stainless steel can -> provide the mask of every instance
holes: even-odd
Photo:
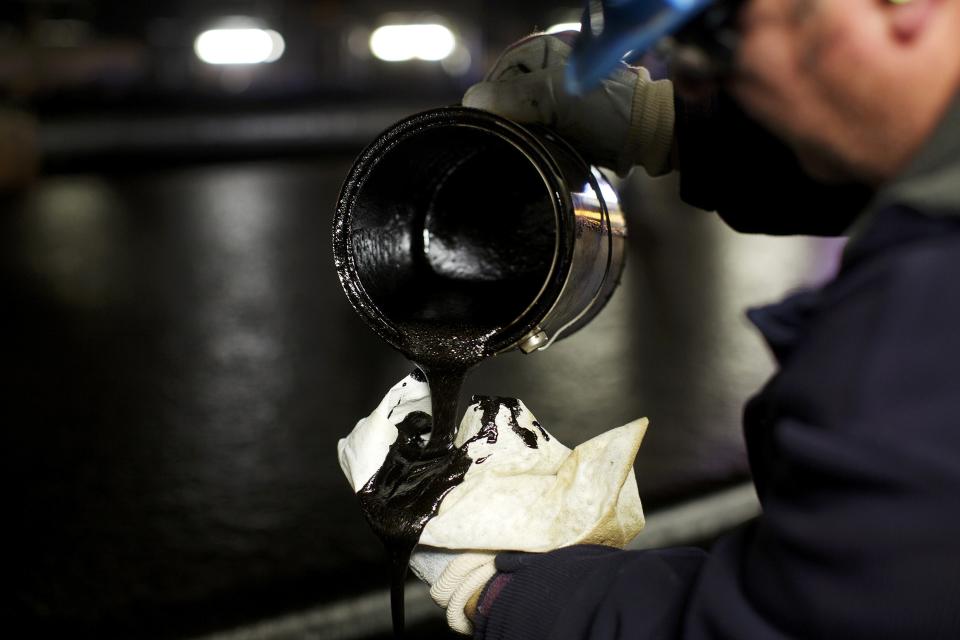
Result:
[[[615,191],[600,171],[588,165],[572,147],[547,129],[524,126],[484,111],[449,106],[416,114],[391,126],[358,156],[341,189],[334,218],[333,245],[336,270],[350,303],[381,338],[398,348],[401,333],[410,322],[456,325],[460,330],[488,335],[495,353],[519,348],[526,353],[543,348],[584,326],[603,308],[618,283],[624,263],[625,223]]]

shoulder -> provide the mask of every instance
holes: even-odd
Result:
[[[837,417],[858,417],[867,421],[920,418],[950,421],[960,420],[960,394],[955,392],[960,375],[960,219],[935,219],[909,213],[906,219],[879,221],[882,226],[850,249],[846,263],[835,281],[825,287],[803,349],[798,350],[798,364],[803,380],[820,379],[815,384],[828,386]],[[888,233],[891,223],[896,233]]]
[[[960,376],[960,222],[917,218],[898,228],[899,220],[878,221],[882,226],[857,239],[848,252],[843,268],[833,281],[804,301],[801,317],[794,322],[798,335],[769,391],[774,392],[779,409],[807,416],[816,421],[871,424],[880,417],[919,415],[921,403],[940,405],[938,418],[960,420],[960,394],[954,391]]]
[[[945,312],[953,310],[960,301],[960,290],[957,285],[960,274],[960,211],[955,217],[929,216],[906,208],[894,208],[879,213],[866,230],[852,241],[845,254],[842,268],[836,279],[824,289],[824,302],[827,308],[845,302],[861,302],[872,313],[881,314],[875,320],[891,326],[904,321],[919,325],[938,322]]]

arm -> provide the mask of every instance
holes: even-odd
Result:
[[[645,68],[620,65],[594,90],[582,96],[569,95],[564,84],[565,65],[570,52],[569,38],[539,34],[524,39],[507,48],[484,81],[470,88],[463,98],[464,106],[485,109],[520,122],[547,125],[564,137],[591,162],[625,175],[633,165],[643,166],[652,177],[680,169],[682,198],[693,206],[716,211],[737,231],[775,234],[841,235],[866,204],[870,191],[856,186],[826,186],[806,176],[790,150],[749,118],[723,92],[694,103],[675,96],[670,81],[652,81]]]
[[[610,547],[580,545],[565,548],[546,554],[505,553],[498,556],[496,562],[499,573],[488,585],[480,600],[475,637],[487,640],[537,640],[542,639],[571,640],[575,639],[610,640],[617,638],[668,638],[677,636],[688,594],[706,556],[697,549],[670,549],[651,551],[620,551]]]
[[[734,229],[742,232],[778,235],[800,234],[833,236],[843,234],[869,201],[870,189],[856,185],[824,185],[806,175],[789,149],[781,142],[752,120],[724,92],[695,103],[676,97],[675,167],[680,173],[680,195],[684,201],[699,208],[715,211]]]
[[[625,552],[575,547],[540,556],[504,557],[497,564],[505,572],[489,584],[480,608],[485,639],[579,639],[832,637],[837,638],[956,637],[960,632],[956,603],[960,593],[960,427],[960,330],[960,298],[955,284],[960,274],[960,234],[897,247],[858,266],[821,293],[820,303],[798,349],[786,357],[782,371],[749,407],[745,418],[751,461],[765,514],[755,523],[722,539],[705,559],[685,551]]]

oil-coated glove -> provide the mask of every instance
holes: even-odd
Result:
[[[431,597],[447,611],[447,620],[453,630],[467,634],[472,632],[471,619],[482,588],[494,574],[494,553],[505,550],[535,552],[581,543],[592,543],[623,547],[642,529],[644,520],[632,465],[648,422],[644,418],[599,435],[571,451],[548,433],[519,399],[475,397],[459,427],[453,444],[466,451],[471,463],[462,482],[444,496],[436,516],[426,524],[410,562],[412,571],[431,586]],[[338,446],[340,465],[355,491],[360,491],[376,475],[398,433],[397,427],[411,411],[431,412],[429,385],[411,375],[393,387],[373,413],[362,420]]]
[[[521,123],[538,123],[552,128],[574,146],[589,162],[612,169],[623,177],[633,165],[642,165],[652,177],[665,174],[672,170],[671,155],[674,133],[674,101],[672,84],[669,80],[652,81],[646,69],[622,64],[597,88],[578,97],[565,90],[564,68],[571,51],[569,34],[535,34],[513,44],[502,55],[483,81],[471,87],[463,97],[463,105],[490,111]]]

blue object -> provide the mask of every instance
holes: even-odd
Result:
[[[567,68],[566,78],[567,90],[578,95],[594,87],[629,53],[636,55],[647,51],[663,37],[674,33],[716,0],[590,0],[583,15],[580,32]]]

